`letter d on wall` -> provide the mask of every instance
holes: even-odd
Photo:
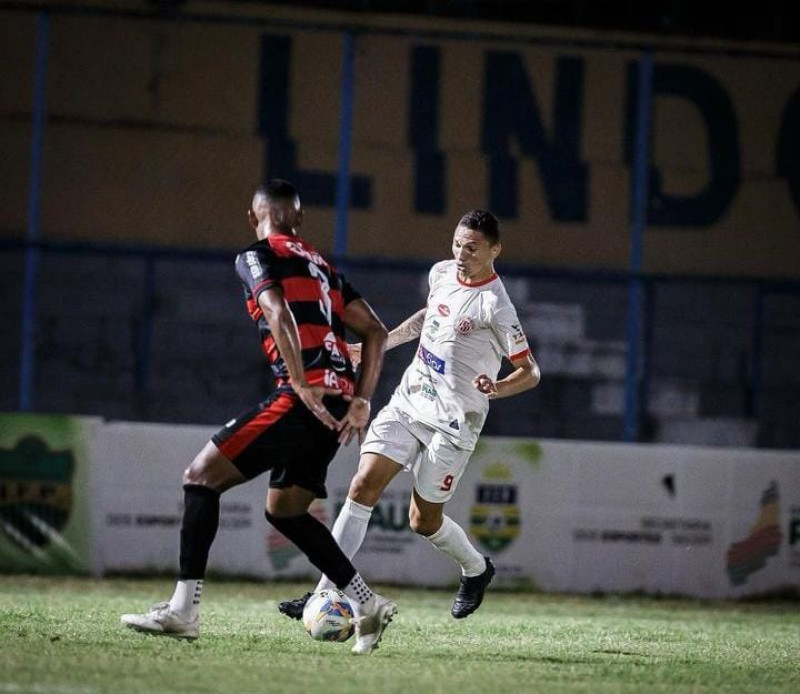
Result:
[[[705,187],[693,196],[670,195],[664,192],[661,171],[653,165],[650,174],[650,191],[647,224],[655,226],[709,226],[726,214],[738,191],[741,179],[741,160],[737,119],[729,96],[724,86],[707,72],[695,66],[685,65],[655,64],[653,75],[653,101],[662,95],[686,99],[695,105],[705,124],[707,139],[708,181]],[[627,162],[632,161],[637,95],[636,63],[632,63],[628,69],[628,93],[625,141]],[[654,117],[653,132],[657,132],[658,124]]]

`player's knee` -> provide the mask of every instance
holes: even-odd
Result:
[[[200,485],[207,485],[207,477],[209,457],[204,447],[194,458],[190,464],[183,472],[183,484]]]
[[[209,461],[206,456],[201,453],[197,455],[189,466],[184,470],[183,477],[183,485],[187,484],[211,486],[209,483],[209,473],[212,468]]]
[[[423,515],[419,510],[412,507],[409,512],[409,525],[414,532],[422,536],[427,537],[435,533],[442,523],[433,518],[429,518]]]
[[[189,466],[185,469],[182,480],[184,485],[193,485],[204,486],[221,493],[233,486],[241,483],[245,478],[231,463],[221,456],[215,447],[209,445],[199,452]]]
[[[382,489],[374,484],[370,479],[368,475],[357,473],[352,480],[349,489],[348,496],[351,500],[368,507],[374,507],[379,499]]]
[[[182,485],[198,485],[202,484],[202,477],[199,473],[196,467],[192,464],[190,465],[184,470],[182,478]]]

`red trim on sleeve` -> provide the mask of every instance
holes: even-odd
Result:
[[[529,355],[531,355],[531,351],[529,347],[521,352],[517,353],[513,355],[509,356],[509,360],[513,362],[516,359]]]
[[[280,285],[276,280],[272,279],[268,279],[263,281],[254,287],[251,293],[254,299],[257,302],[258,295],[263,291],[273,288]]]

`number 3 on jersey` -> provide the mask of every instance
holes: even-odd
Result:
[[[309,262],[308,266],[311,276],[319,280],[322,294],[320,301],[320,308],[330,326],[332,322],[332,302],[330,296],[330,284],[327,276],[314,262]]]

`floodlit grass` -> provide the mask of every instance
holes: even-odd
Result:
[[[0,692],[43,694],[146,693],[228,694],[318,692],[505,694],[545,692],[747,693],[760,694],[800,692],[800,606],[796,603],[704,603],[691,601],[570,597],[492,592],[478,614],[458,622],[449,617],[451,593],[390,588],[385,591],[398,601],[400,612],[386,633],[381,648],[369,657],[352,657],[347,644],[317,643],[307,637],[300,624],[277,614],[276,601],[304,593],[306,585],[210,581],[205,585],[202,638],[192,643],[136,634],[119,625],[119,613],[142,610],[171,595],[171,580],[102,580],[0,576]]]

